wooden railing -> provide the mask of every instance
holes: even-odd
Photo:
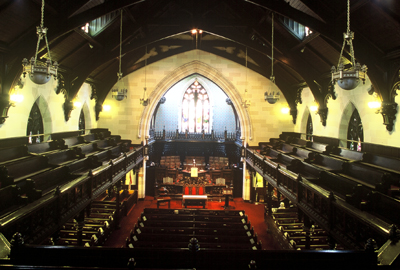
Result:
[[[17,232],[21,233],[26,243],[34,244],[38,244],[57,230],[59,226],[75,216],[79,212],[86,208],[91,202],[106,190],[124,177],[126,173],[138,165],[143,161],[142,147],[126,152],[123,156],[110,160],[109,164],[101,166],[88,172],[73,181],[58,187],[54,189],[54,191],[8,215],[0,219],[0,231],[7,239],[11,239],[12,235]]]

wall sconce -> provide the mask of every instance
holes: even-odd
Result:
[[[102,107],[105,112],[109,112],[111,110],[111,106],[109,105],[103,105]]]
[[[73,102],[74,108],[80,108],[82,105],[83,104],[79,101],[75,101]]]
[[[290,112],[290,108],[288,107],[284,107],[281,109],[281,113],[284,114],[288,114]]]
[[[24,96],[21,94],[13,94],[11,95],[10,96],[10,101],[12,101],[14,103],[20,103],[24,100]]]
[[[368,107],[372,109],[377,109],[381,108],[381,102],[377,101],[371,101],[373,102],[368,102]]]

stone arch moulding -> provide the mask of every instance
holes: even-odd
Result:
[[[252,136],[253,136],[251,120],[247,110],[241,106],[241,96],[233,84],[228,80],[216,69],[202,62],[195,60],[177,68],[161,80],[149,96],[149,99],[157,102],[150,102],[149,106],[144,107],[140,120],[138,132],[138,138],[145,140],[147,136],[149,136],[150,123],[158,102],[167,91],[175,84],[179,81],[193,74],[198,74],[209,79],[219,86],[228,96],[231,100],[236,111],[237,111],[241,128],[241,138],[246,138],[252,141]]]

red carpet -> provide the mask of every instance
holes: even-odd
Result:
[[[271,242],[272,237],[267,232],[267,226],[264,220],[264,205],[262,204],[257,205],[245,202],[240,197],[233,200],[228,204],[236,210],[244,210],[247,215],[250,222],[258,236],[258,240],[262,242],[262,248],[268,250],[273,249]],[[125,241],[143,211],[144,208],[157,208],[157,204],[153,197],[148,196],[143,200],[139,200],[137,204],[132,209],[128,214],[128,216],[123,218],[120,223],[120,229],[114,231],[105,244],[105,246],[114,247],[120,247],[125,246]],[[206,208],[208,209],[219,210],[223,209],[225,202],[223,201],[208,201]],[[171,200],[171,209],[182,209],[182,204],[180,200]],[[165,203],[159,208],[167,208],[169,204]],[[189,208],[201,208],[203,207],[192,206]]]

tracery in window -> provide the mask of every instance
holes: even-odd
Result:
[[[347,140],[348,138],[348,148],[351,150],[361,151],[362,149],[363,135],[363,128],[360,116],[357,109],[355,109],[351,117],[349,122]]]
[[[210,106],[209,97],[207,92],[200,83],[196,80],[185,92],[183,97],[182,106],[181,131],[184,132],[187,130],[192,133],[200,133],[204,130],[205,133],[210,133]]]

